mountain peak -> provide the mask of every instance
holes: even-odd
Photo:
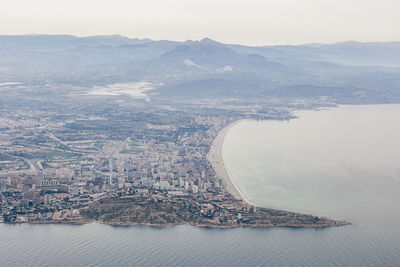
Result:
[[[221,68],[229,64],[240,56],[237,53],[227,46],[221,43],[219,43],[208,38],[205,38],[199,41],[197,40],[195,41],[189,40],[180,45],[177,46],[172,50],[163,54],[163,60],[167,59],[173,62],[179,62],[180,65],[182,61],[183,62],[189,62],[188,60],[194,63],[199,65],[210,69]]]
[[[209,38],[206,37],[204,38],[199,42],[204,43],[209,43],[216,44],[220,44],[220,43],[213,40]]]
[[[200,40],[188,40],[182,43],[184,45],[225,45],[221,43],[213,40],[209,38],[206,37]]]

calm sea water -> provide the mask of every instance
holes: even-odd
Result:
[[[10,225],[0,224],[0,266],[95,266],[155,266],[159,265],[178,266],[241,266],[245,265],[262,266],[294,265],[299,266],[367,266],[400,266],[400,105],[379,105],[375,106],[347,106],[321,111],[308,111],[299,113],[299,118],[288,122],[274,121],[245,121],[231,128],[226,137],[223,150],[224,158],[235,183],[248,200],[257,205],[312,213],[333,218],[346,219],[354,224],[349,226],[325,229],[297,229],[287,228],[255,229],[246,228],[230,229],[205,229],[185,225],[162,228],[138,226],[130,227],[114,227],[97,224],[79,226],[69,225]]]

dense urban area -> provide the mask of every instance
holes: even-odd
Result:
[[[95,220],[112,224],[137,224],[168,225],[188,222],[195,225],[222,227],[245,225],[322,225],[341,223],[313,216],[257,208],[233,197],[226,190],[223,180],[218,177],[206,156],[218,132],[233,121],[241,119],[289,119],[293,109],[314,107],[312,103],[301,103],[285,105],[261,102],[245,103],[235,100],[222,102],[180,101],[158,102],[145,97],[135,98],[124,95],[114,97],[73,92],[62,97],[56,96],[46,98],[51,103],[43,103],[27,95],[22,98],[18,89],[24,85],[11,84],[2,86],[4,92],[8,90],[8,102],[3,102],[2,109],[0,144],[1,213],[0,220],[4,222],[59,223],[83,223]],[[31,94],[46,93],[41,87],[31,87]],[[12,103],[17,97],[24,105],[16,106]]]

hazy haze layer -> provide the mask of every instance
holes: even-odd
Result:
[[[36,1],[22,0],[18,1],[4,0],[0,12],[0,34],[19,34],[38,33],[57,34],[62,33],[83,36],[91,35],[120,34],[132,37],[175,40],[200,39],[207,36],[226,43],[237,43],[250,45],[291,44],[318,42],[330,43],[349,40],[364,41],[393,41],[400,40],[400,33],[397,27],[400,23],[398,13],[400,2],[396,0],[357,0],[351,1],[311,0],[299,1],[295,0],[269,1],[252,0],[248,1],[210,1],[187,1],[175,0],[169,1],[153,0],[149,1],[131,0],[119,0],[113,1],[97,0],[79,1],[75,0],[67,1],[40,0]]]

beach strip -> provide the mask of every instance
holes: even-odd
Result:
[[[241,121],[237,121],[230,124],[224,128],[219,132],[217,136],[214,140],[212,144],[209,152],[207,156],[208,160],[211,162],[217,177],[218,178],[223,180],[225,187],[228,192],[232,194],[232,196],[245,202],[246,202],[244,198],[237,189],[233,183],[231,179],[224,163],[223,158],[222,150],[225,136],[229,129]]]

